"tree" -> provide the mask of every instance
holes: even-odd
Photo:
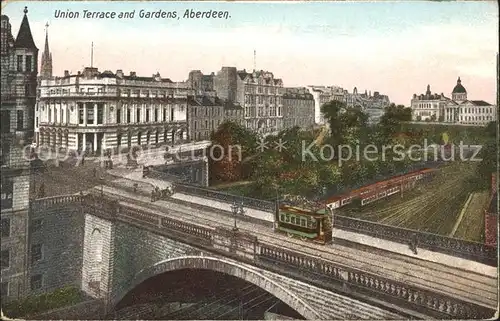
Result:
[[[256,135],[238,124],[231,122],[224,122],[219,127],[211,136],[212,145],[210,148],[213,157],[209,157],[209,164],[211,169],[210,173],[211,179],[223,181],[236,181],[251,174],[251,162],[245,161],[255,154],[256,143],[257,143]]]
[[[411,121],[412,117],[412,112],[411,108],[406,108],[402,105],[391,104],[390,106],[386,108],[380,120],[379,125],[380,130],[383,137],[387,140],[396,133],[402,131],[402,123],[404,122]]]

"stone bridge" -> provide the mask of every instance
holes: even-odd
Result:
[[[329,261],[313,254],[309,255],[282,248],[265,240],[260,240],[252,234],[220,227],[210,227],[165,216],[159,212],[101,196],[82,195],[61,197],[38,201],[33,205],[35,210],[43,211],[62,204],[79,208],[79,214],[84,220],[84,228],[81,237],[82,246],[80,283],[83,291],[96,298],[102,299],[109,309],[113,309],[129,292],[144,281],[157,275],[183,269],[201,269],[225,273],[240,278],[265,290],[308,319],[382,319],[421,318],[491,318],[495,312],[492,308],[418,287]]]

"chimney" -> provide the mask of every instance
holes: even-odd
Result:
[[[78,71],[77,75],[80,76],[81,75],[81,71]]]
[[[116,73],[117,77],[122,78],[123,78],[123,70],[120,69],[116,71]]]
[[[70,75],[69,71],[68,70],[64,70],[64,77],[69,77]]]
[[[136,72],[131,71],[130,73],[130,77],[136,77]]]

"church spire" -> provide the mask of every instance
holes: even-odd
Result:
[[[49,49],[48,34],[48,28],[49,24],[47,22],[45,26],[46,28],[46,34],[44,52],[42,53],[41,70],[40,76],[44,79],[48,79],[52,77],[52,56]]]

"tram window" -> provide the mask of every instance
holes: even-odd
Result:
[[[285,221],[285,215],[283,214],[281,214],[280,219],[281,221]]]
[[[286,221],[285,219],[286,222],[290,222],[290,216],[288,215],[286,215]]]
[[[295,224],[295,217],[292,217],[291,219],[291,223],[294,224]]]
[[[304,218],[302,218],[300,222],[300,225],[305,227],[306,225],[306,219]]]

